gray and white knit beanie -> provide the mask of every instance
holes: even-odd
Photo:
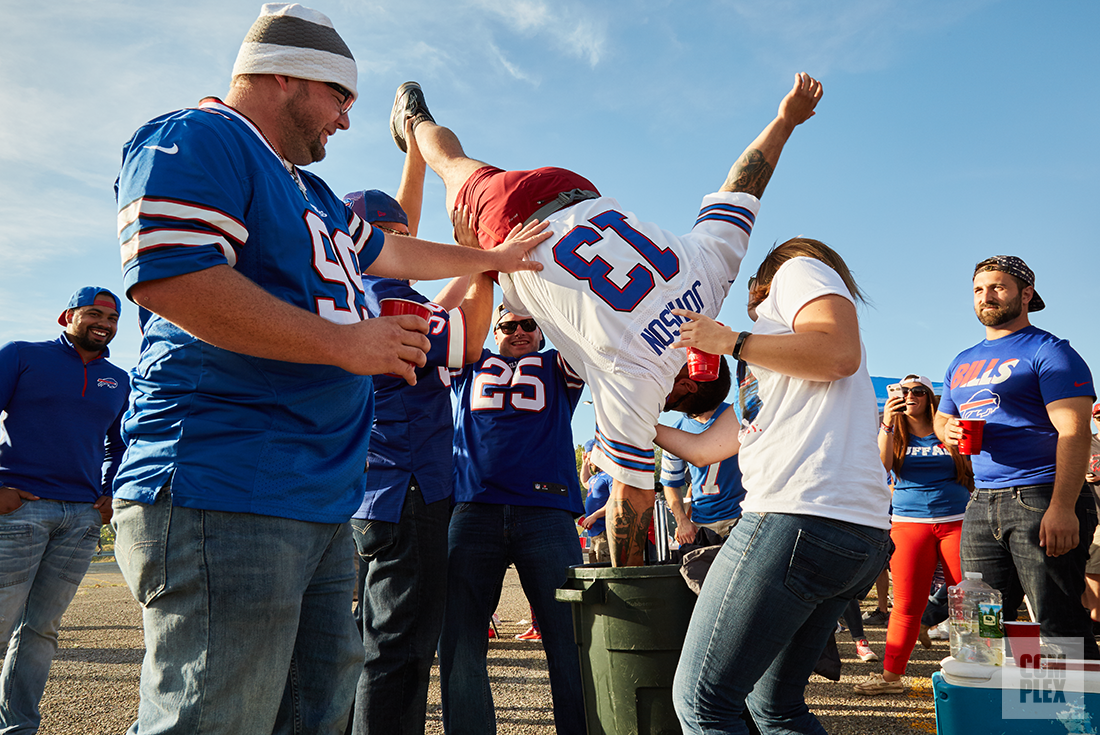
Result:
[[[260,15],[251,27],[240,48],[232,74],[277,74],[315,81],[336,83],[344,87],[357,97],[357,67],[352,53],[324,14],[296,3],[267,3],[262,6]]]

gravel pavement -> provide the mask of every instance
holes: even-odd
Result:
[[[135,718],[138,704],[138,687],[143,648],[140,610],[113,562],[96,562],[62,621],[60,643],[42,704],[42,735],[121,735]],[[947,642],[936,642],[930,652],[917,645],[906,682],[912,684],[908,694],[868,698],[852,694],[851,685],[873,671],[881,671],[881,662],[864,663],[857,658],[849,634],[841,633],[837,638],[844,663],[842,681],[835,683],[813,676],[806,697],[827,731],[835,735],[872,735],[880,733],[935,733],[930,677],[947,653]],[[498,613],[503,621],[500,638],[490,642],[490,669],[500,735],[552,735],[554,731],[545,656],[539,643],[514,640],[526,627],[529,610],[514,570],[508,571]],[[428,733],[442,733],[438,671],[434,669],[428,707]],[[885,638],[885,628],[867,628],[872,647],[881,657]],[[873,609],[873,597],[863,607]]]

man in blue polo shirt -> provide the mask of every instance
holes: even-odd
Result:
[[[964,571],[982,572],[983,580],[1003,593],[1004,620],[1012,622],[1025,594],[1033,606],[1044,637],[1082,639],[1085,658],[1100,659],[1088,612],[1081,604],[1089,546],[1096,520],[1089,511],[1093,501],[1085,482],[1090,446],[1089,414],[1095,395],[1090,369],[1068,342],[1030,324],[1029,313],[1046,308],[1034,287],[1035,275],[1018,256],[995,256],[977,263],[973,278],[975,311],[986,332],[986,339],[957,356],[945,374],[943,395],[935,418],[935,432],[945,444],[957,446],[961,435],[959,418],[986,420],[980,453],[972,457],[976,491],[965,513],[961,551]]]
[[[42,342],[10,342],[0,347],[0,412],[8,413],[3,425],[6,438],[0,444],[0,576],[0,640],[8,644],[0,685],[0,732],[36,732],[41,719],[38,708],[57,646],[59,623],[89,565],[98,542],[101,525],[111,519],[111,485],[124,451],[119,427],[128,400],[129,378],[126,372],[107,361],[121,306],[116,295],[100,287],[84,287],[75,292],[58,321],[66,330],[57,340]]]

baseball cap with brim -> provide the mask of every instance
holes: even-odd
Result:
[[[1097,417],[1100,413],[1100,403],[1096,403],[1093,407],[1092,411],[1092,415],[1093,417]]]
[[[394,222],[408,226],[408,218],[400,204],[388,194],[379,190],[365,190],[347,193],[342,200],[361,218],[368,223],[383,222]]]
[[[926,387],[933,395],[935,392],[932,381],[928,377],[914,374],[910,374],[898,382],[903,384],[906,383],[917,382]]]
[[[999,271],[1014,276],[1033,288],[1033,295],[1028,306],[1028,312],[1035,312],[1045,308],[1045,303],[1034,288],[1035,280],[1034,273],[1020,257],[999,255],[990,257],[976,264],[974,271],[974,277],[980,272],[989,271]]]
[[[64,311],[62,311],[58,319],[58,323],[62,326],[67,326],[67,322],[66,317],[68,310],[94,305],[97,298],[100,294],[108,296],[114,303],[114,308],[116,312],[121,313],[121,303],[118,297],[109,290],[104,288],[88,286],[79,289],[72,295]]]
[[[594,438],[585,442],[583,446],[584,448],[584,452],[587,453],[591,452],[596,442]]]

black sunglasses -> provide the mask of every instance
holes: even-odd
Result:
[[[496,328],[506,335],[513,335],[518,327],[522,327],[525,332],[533,333],[537,327],[535,320],[530,318],[517,321],[512,321],[500,322]]]
[[[341,113],[343,114],[348,112],[353,104],[352,93],[344,87],[336,83],[330,82],[326,82],[325,84],[342,96],[341,105]]]
[[[901,394],[903,397],[911,393],[915,396],[928,396],[929,392],[927,388],[921,386],[913,387],[909,387],[901,386]]]

